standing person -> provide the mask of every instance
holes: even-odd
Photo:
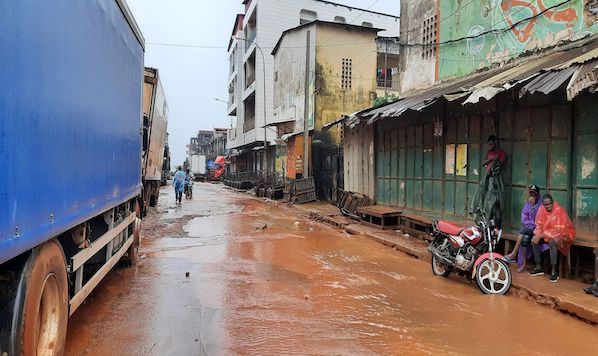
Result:
[[[486,173],[480,182],[479,188],[472,201],[472,210],[476,211],[478,208],[485,212],[489,219],[494,219],[497,227],[501,228],[502,218],[504,187],[502,176],[502,172],[506,163],[507,157],[506,153],[498,147],[496,135],[490,135],[487,142],[489,148],[486,158],[481,164],[486,167]],[[475,220],[478,221],[480,217],[476,213]]]
[[[575,234],[575,230],[572,222],[564,209],[556,202],[554,202],[553,197],[549,194],[545,194],[542,199],[542,206],[539,210],[536,219],[536,226],[532,240],[532,248],[536,266],[534,270],[529,274],[532,276],[538,276],[544,274],[541,264],[541,243],[548,243],[550,255],[551,273],[550,282],[555,283],[560,279],[556,268],[558,252],[559,250],[564,256],[568,255],[570,247],[573,241]]]
[[[505,260],[510,263],[517,261],[518,252],[520,247],[522,252],[523,260],[522,264],[517,270],[517,272],[521,272],[525,270],[527,261],[527,249],[531,246],[531,242],[536,226],[535,221],[537,213],[542,203],[540,199],[540,188],[534,184],[528,188],[529,194],[528,200],[526,203],[521,212],[521,222],[522,226],[519,233],[515,246],[512,252],[505,256]]]
[[[173,184],[175,191],[175,201],[181,202],[185,184],[185,179],[186,175],[183,171],[181,166],[178,166],[175,174],[173,180]]]

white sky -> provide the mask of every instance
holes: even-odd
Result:
[[[226,48],[237,13],[243,13],[244,8],[241,0],[127,0],[129,5],[142,31],[146,41],[145,65],[158,68],[165,91],[170,110],[168,129],[172,161],[172,167],[181,164],[186,156],[186,147],[191,137],[196,135],[198,130],[204,129],[209,130],[215,127],[229,128],[231,118],[226,115],[226,104],[213,100],[217,98],[227,101],[228,59]],[[335,0],[334,2],[395,15],[400,14],[400,0]],[[225,48],[187,48],[152,45],[151,43],[176,44],[223,47]]]

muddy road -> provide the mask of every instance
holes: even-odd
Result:
[[[432,276],[429,265],[363,237],[351,235],[297,216],[287,209],[230,190],[221,185],[203,184],[194,185],[195,198],[176,206],[171,187],[163,189],[157,210],[144,219],[141,263],[137,267],[114,270],[69,321],[67,355],[123,355],[334,354],[497,354],[598,354],[598,328],[551,309],[511,295],[504,297],[483,296],[475,286],[457,278],[444,279]]]

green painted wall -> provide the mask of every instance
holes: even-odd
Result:
[[[474,37],[483,32],[498,30],[498,32],[439,46],[438,75],[440,80],[452,77],[463,76],[489,65],[493,62],[504,62],[526,51],[555,45],[559,40],[576,40],[586,35],[598,32],[598,24],[596,16],[585,10],[585,4],[589,0],[573,0],[539,15],[542,11],[559,4],[565,0],[479,0],[473,1],[439,0],[440,24],[440,43],[466,37]],[[525,21],[510,29],[513,25],[538,14],[535,19]]]

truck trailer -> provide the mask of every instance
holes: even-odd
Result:
[[[167,140],[168,106],[159,75],[159,70],[155,68],[145,68],[144,77],[143,118],[143,130],[144,134],[143,143],[142,173],[143,191],[143,203],[142,210],[144,214],[148,206],[156,206],[159,195],[159,189],[161,185],[163,171],[164,153]]]
[[[142,103],[144,72],[144,38],[124,0],[0,1],[0,8],[0,150],[0,254],[0,355],[61,355],[64,351],[68,317],[73,314],[110,270],[119,262],[135,263],[138,251],[141,195]]]
[[[207,168],[206,155],[192,154],[190,156],[190,170],[193,175],[195,180],[200,181],[204,181],[207,176],[206,172]]]

